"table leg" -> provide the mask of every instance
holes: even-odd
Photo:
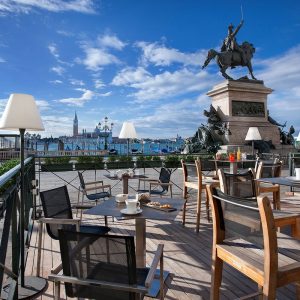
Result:
[[[237,174],[237,169],[238,163],[236,162],[230,162],[230,173],[233,174]]]
[[[136,229],[136,263],[137,267],[142,268],[146,266],[146,219],[138,218],[135,219]]]
[[[123,194],[128,194],[128,177],[127,176],[123,176],[122,180],[123,184]]]

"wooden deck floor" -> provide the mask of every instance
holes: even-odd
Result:
[[[176,221],[171,223],[162,221],[157,221],[147,220],[147,262],[149,263],[152,259],[154,251],[159,243],[164,243],[165,269],[172,273],[167,282],[166,295],[165,299],[195,299],[209,299],[210,289],[210,277],[212,233],[212,224],[207,222],[203,205],[203,215],[199,235],[194,232],[195,225],[196,207],[194,194],[188,206],[187,223],[186,227],[181,226],[181,214],[177,217]],[[235,299],[256,291],[256,285],[251,281],[232,268],[225,265],[224,268],[221,295],[221,299]],[[42,248],[42,265],[41,276],[45,278],[49,275],[50,269],[60,261],[60,256],[58,242],[49,238],[45,233]],[[37,241],[37,226],[35,224],[32,236],[30,249],[28,254],[26,270],[27,275],[36,275]],[[109,225],[114,233],[135,235],[135,230],[134,222],[132,220],[122,221],[113,221],[109,217]],[[284,192],[288,189],[282,189],[282,208],[300,211],[300,196],[286,196]],[[40,180],[42,190],[48,189],[62,184],[55,175],[43,173]],[[277,290],[277,299],[295,299],[295,286],[291,285]],[[39,299],[53,299],[53,286],[50,281],[48,288]],[[75,172],[67,172],[58,174],[69,182],[75,175]],[[93,219],[90,216],[85,222],[102,224],[104,219]],[[179,173],[172,179],[181,187],[181,174]],[[69,187],[69,191],[73,200],[77,199],[76,191]],[[93,179],[94,175],[93,171],[84,175]],[[64,290],[62,287],[61,292],[61,299],[67,299],[64,295]],[[178,189],[177,197],[181,196]],[[76,178],[73,182],[76,187]],[[118,192],[117,189],[114,194]]]

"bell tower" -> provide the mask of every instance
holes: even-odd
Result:
[[[73,122],[73,137],[79,136],[78,135],[78,120],[76,110],[75,112],[75,116]]]

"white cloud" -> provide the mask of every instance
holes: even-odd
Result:
[[[118,37],[114,35],[110,35],[106,34],[107,35],[100,36],[98,37],[98,41],[100,45],[100,46],[104,47],[108,47],[113,48],[118,50],[122,50],[126,45],[126,43],[122,42]]]
[[[198,73],[195,73],[185,68],[172,73],[168,71],[152,76],[148,72],[141,68],[138,68],[135,73],[132,69],[126,69],[122,71],[113,79],[112,84],[122,86],[127,86],[137,90],[131,94],[136,100],[136,102],[142,102],[152,100],[164,99],[189,93],[200,91],[206,88],[209,88],[214,80],[208,73],[202,71]]]
[[[64,82],[60,80],[53,80],[51,81],[50,82],[50,83],[57,84],[61,84]]]
[[[56,44],[52,43],[48,46],[48,48],[49,50],[52,55],[57,59],[59,59],[59,55]]]
[[[41,117],[46,131],[44,132],[38,132],[40,133],[44,136],[50,137],[52,135],[53,137],[57,136],[66,135],[71,135],[72,133],[72,129],[73,119],[69,117],[65,117],[65,116],[61,117],[56,115],[46,115]]]
[[[0,11],[3,13],[29,13],[33,9],[40,9],[47,10],[53,12],[69,11],[73,11],[83,13],[95,13],[95,6],[93,0],[71,0],[67,1],[57,0],[0,0]]]
[[[62,76],[65,71],[65,68],[64,68],[60,66],[54,66],[56,67],[53,67],[52,66],[51,71],[56,73],[57,75]]]
[[[95,79],[94,82],[96,90],[97,89],[101,89],[105,87],[105,85],[101,79]]]
[[[124,86],[129,85],[136,83],[145,82],[143,81],[147,80],[151,79],[151,75],[148,71],[141,67],[135,68],[137,69],[128,67],[122,70],[113,78],[112,83],[113,85],[120,86]]]
[[[81,107],[87,102],[91,100],[95,95],[96,94],[92,91],[87,89],[78,88],[77,91],[80,91],[84,93],[79,97],[78,98],[72,97],[74,98],[66,98],[58,100],[58,102],[68,104],[66,105],[73,106],[77,106]]]
[[[80,86],[84,86],[85,84],[82,80],[74,79],[73,78],[69,79],[69,80],[72,85]]]
[[[36,100],[36,103],[39,108],[40,112],[41,111],[49,110],[50,108],[50,104],[45,100]]]
[[[151,63],[157,66],[169,66],[173,63],[180,63],[186,66],[189,65],[196,66],[200,65],[202,61],[204,61],[206,54],[204,50],[199,52],[186,54],[176,49],[172,48],[168,48],[163,45],[156,43],[136,42],[136,46],[142,49],[143,53],[142,58],[142,62],[145,64]]]
[[[98,96],[103,97],[107,97],[113,94],[112,93],[111,91],[108,92],[100,94],[97,94]]]
[[[94,71],[98,71],[102,68],[100,67],[106,66],[112,64],[119,64],[120,62],[118,58],[112,54],[108,53],[106,50],[92,47],[85,46],[84,49],[86,56],[83,60],[78,61],[85,65],[87,69]]]

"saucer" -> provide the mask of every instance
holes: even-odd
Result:
[[[300,183],[300,179],[296,179],[296,176],[289,176],[291,177],[287,177],[287,179],[296,183]]]
[[[137,211],[133,213],[134,212],[129,212],[128,213],[127,208],[123,209],[122,209],[119,211],[123,214],[128,215],[134,215],[142,213],[142,209],[137,209]]]

